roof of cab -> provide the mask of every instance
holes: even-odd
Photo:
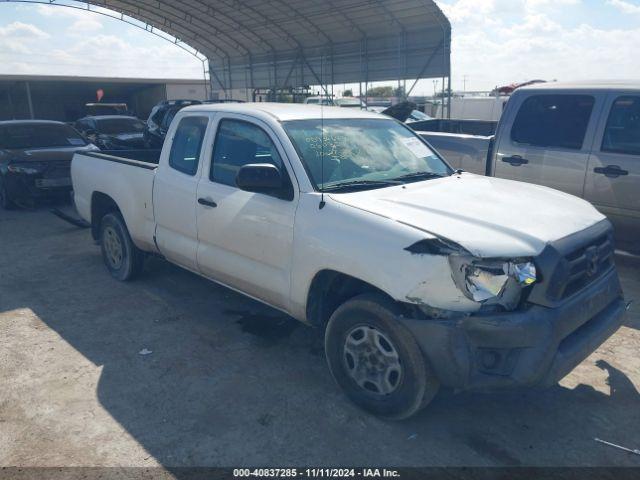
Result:
[[[606,90],[610,91],[623,90],[627,90],[640,91],[640,81],[626,80],[604,80],[600,81],[586,81],[564,82],[555,82],[539,83],[519,88],[519,90]]]
[[[266,103],[226,103],[206,104],[187,107],[181,112],[216,112],[220,111],[228,113],[249,114],[254,115],[258,113],[267,115],[279,121],[299,120],[310,119],[344,119],[365,118],[374,119],[389,118],[378,114],[355,108],[345,108],[304,104]]]

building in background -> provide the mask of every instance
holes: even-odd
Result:
[[[184,99],[207,100],[207,87],[203,80],[182,80],[80,77],[23,75],[0,75],[0,120],[21,119],[44,119],[70,122],[85,116],[85,105],[92,103],[126,103],[130,112],[142,119],[146,119],[154,105],[164,100]]]
[[[486,94],[484,95],[465,95],[458,96],[454,95],[450,100],[450,118],[459,119],[493,121],[499,121],[510,96],[506,95],[500,95],[494,96]],[[441,101],[433,103],[431,116],[435,118],[444,118],[448,113],[443,111],[443,106]],[[445,111],[448,106],[444,106]],[[427,115],[430,112],[426,111]]]

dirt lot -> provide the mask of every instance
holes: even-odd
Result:
[[[0,212],[0,466],[94,466],[385,465],[408,466],[498,465],[575,466],[640,465],[640,458],[594,442],[593,437],[640,449],[640,302],[633,304],[623,328],[555,388],[547,391],[503,394],[441,393],[429,408],[412,420],[396,423],[374,419],[351,405],[334,385],[324,361],[321,335],[268,308],[157,259],[150,261],[142,279],[122,285],[109,277],[88,231],[77,229],[43,210]],[[628,300],[640,299],[640,258],[619,255],[617,260]],[[147,355],[139,354],[144,348],[153,352]]]

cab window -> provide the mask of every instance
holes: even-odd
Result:
[[[604,134],[602,147],[601,150],[605,152],[617,153],[635,155],[640,155],[640,96],[623,96],[616,99],[611,109]]]
[[[201,150],[208,122],[208,117],[186,117],[181,120],[176,130],[171,148],[169,160],[169,164],[173,169],[192,176],[196,175]]]
[[[578,150],[582,148],[585,136],[595,101],[594,97],[586,95],[553,94],[555,95],[534,95],[524,101],[515,119],[511,133],[512,140],[519,144],[550,148],[551,147]]]
[[[212,166],[210,174],[210,179],[215,182],[235,187],[237,174],[241,167],[248,164],[267,163],[277,166],[284,178],[287,174],[281,158],[274,144],[266,132],[256,125],[242,121],[228,119],[220,122],[214,148]]]

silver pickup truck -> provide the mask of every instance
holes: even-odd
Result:
[[[509,101],[493,135],[490,126],[483,122],[452,123],[440,121],[434,129],[434,122],[424,122],[412,125],[453,167],[474,173],[543,185],[581,197],[589,201],[608,217],[614,225],[618,247],[633,252],[640,252],[640,114],[640,84],[611,83],[567,84],[555,83],[541,84],[517,90]],[[436,129],[441,131],[420,131]]]

